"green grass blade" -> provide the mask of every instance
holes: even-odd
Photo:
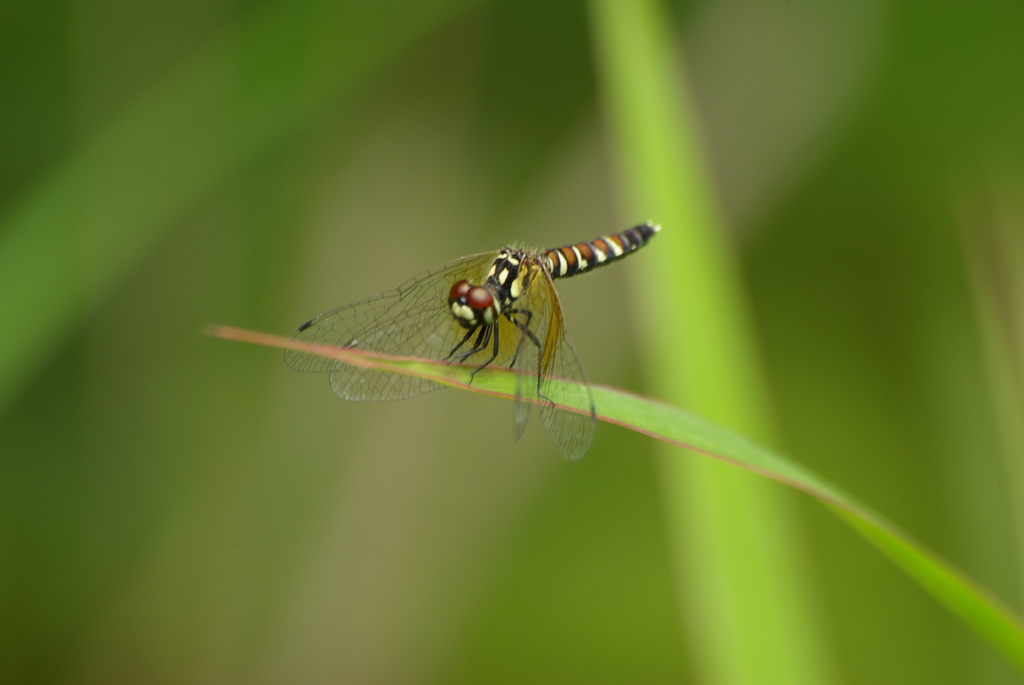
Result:
[[[636,301],[653,393],[761,439],[771,440],[774,432],[739,277],[704,166],[697,123],[686,98],[681,50],[673,42],[672,21],[657,2],[597,0],[591,3],[599,77],[629,214],[656,220],[665,227],[637,290],[645,295]],[[690,652],[699,680],[710,683],[776,682],[818,684],[833,679],[814,600],[807,593],[810,571],[803,565],[800,536],[786,491],[707,461],[679,460],[666,451],[658,463],[671,551],[677,571],[680,620],[699,641]]]
[[[737,434],[694,415],[644,397],[601,386],[591,386],[599,418],[682,448],[708,456],[803,491],[824,503],[894,561],[927,591],[990,644],[1024,675],[1024,623],[983,587],[882,516],[840,489],[800,465]],[[291,341],[277,336],[221,326],[210,328],[209,334],[226,339],[310,352],[361,366],[435,380],[450,386],[482,394],[510,398],[516,393],[513,373],[500,369],[485,369],[477,373],[470,384],[470,368],[424,359],[394,357],[348,349],[330,348]],[[684,461],[688,456],[674,451],[673,458]],[[758,511],[750,510],[749,516],[758,516]]]

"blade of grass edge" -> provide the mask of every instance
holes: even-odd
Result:
[[[833,485],[782,455],[762,447],[740,435],[694,415],[650,399],[612,388],[591,386],[600,419],[647,435],[667,443],[741,468],[805,492],[823,503],[901,567],[926,590],[1001,653],[1014,668],[1024,675],[1024,622],[982,586],[884,517]],[[512,374],[502,370],[485,369],[468,382],[469,369],[432,360],[371,354],[360,351],[311,345],[272,335],[224,326],[212,326],[205,333],[218,338],[319,354],[344,362],[438,381],[450,386],[482,394],[510,398],[515,394],[515,383]]]

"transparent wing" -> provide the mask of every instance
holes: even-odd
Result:
[[[524,434],[529,417],[530,404],[519,398],[537,398],[541,400],[540,413],[546,432],[559,451],[569,459],[579,459],[586,453],[592,441],[596,423],[596,414],[590,389],[586,382],[580,361],[565,330],[562,310],[551,278],[547,271],[537,265],[530,282],[515,304],[518,319],[527,323],[531,334],[520,339],[520,354],[514,367],[519,371],[514,431],[517,440]],[[578,411],[570,411],[554,405],[573,407]]]
[[[301,326],[292,334],[291,339],[320,345],[352,348],[387,354],[444,360],[466,335],[466,330],[455,321],[448,308],[448,294],[452,284],[464,278],[476,284],[483,281],[491,264],[498,255],[496,251],[461,258],[414,277],[397,288],[322,314]],[[379,401],[404,399],[444,386],[434,381],[353,366],[320,356],[286,349],[284,356],[286,364],[295,371],[328,373],[331,388],[340,398],[356,401]],[[470,364],[481,358],[478,352],[465,361]],[[510,359],[496,359],[508,365]]]

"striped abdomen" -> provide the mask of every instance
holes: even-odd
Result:
[[[547,250],[542,255],[549,265],[552,278],[562,278],[585,272],[618,259],[642,247],[660,230],[660,226],[649,222],[618,233],[605,236],[589,241]]]

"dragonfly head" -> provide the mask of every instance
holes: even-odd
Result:
[[[490,289],[484,286],[475,286],[465,279],[455,283],[450,290],[448,298],[450,310],[455,319],[465,328],[473,329],[483,325],[492,325],[498,320],[499,311],[496,299]]]

